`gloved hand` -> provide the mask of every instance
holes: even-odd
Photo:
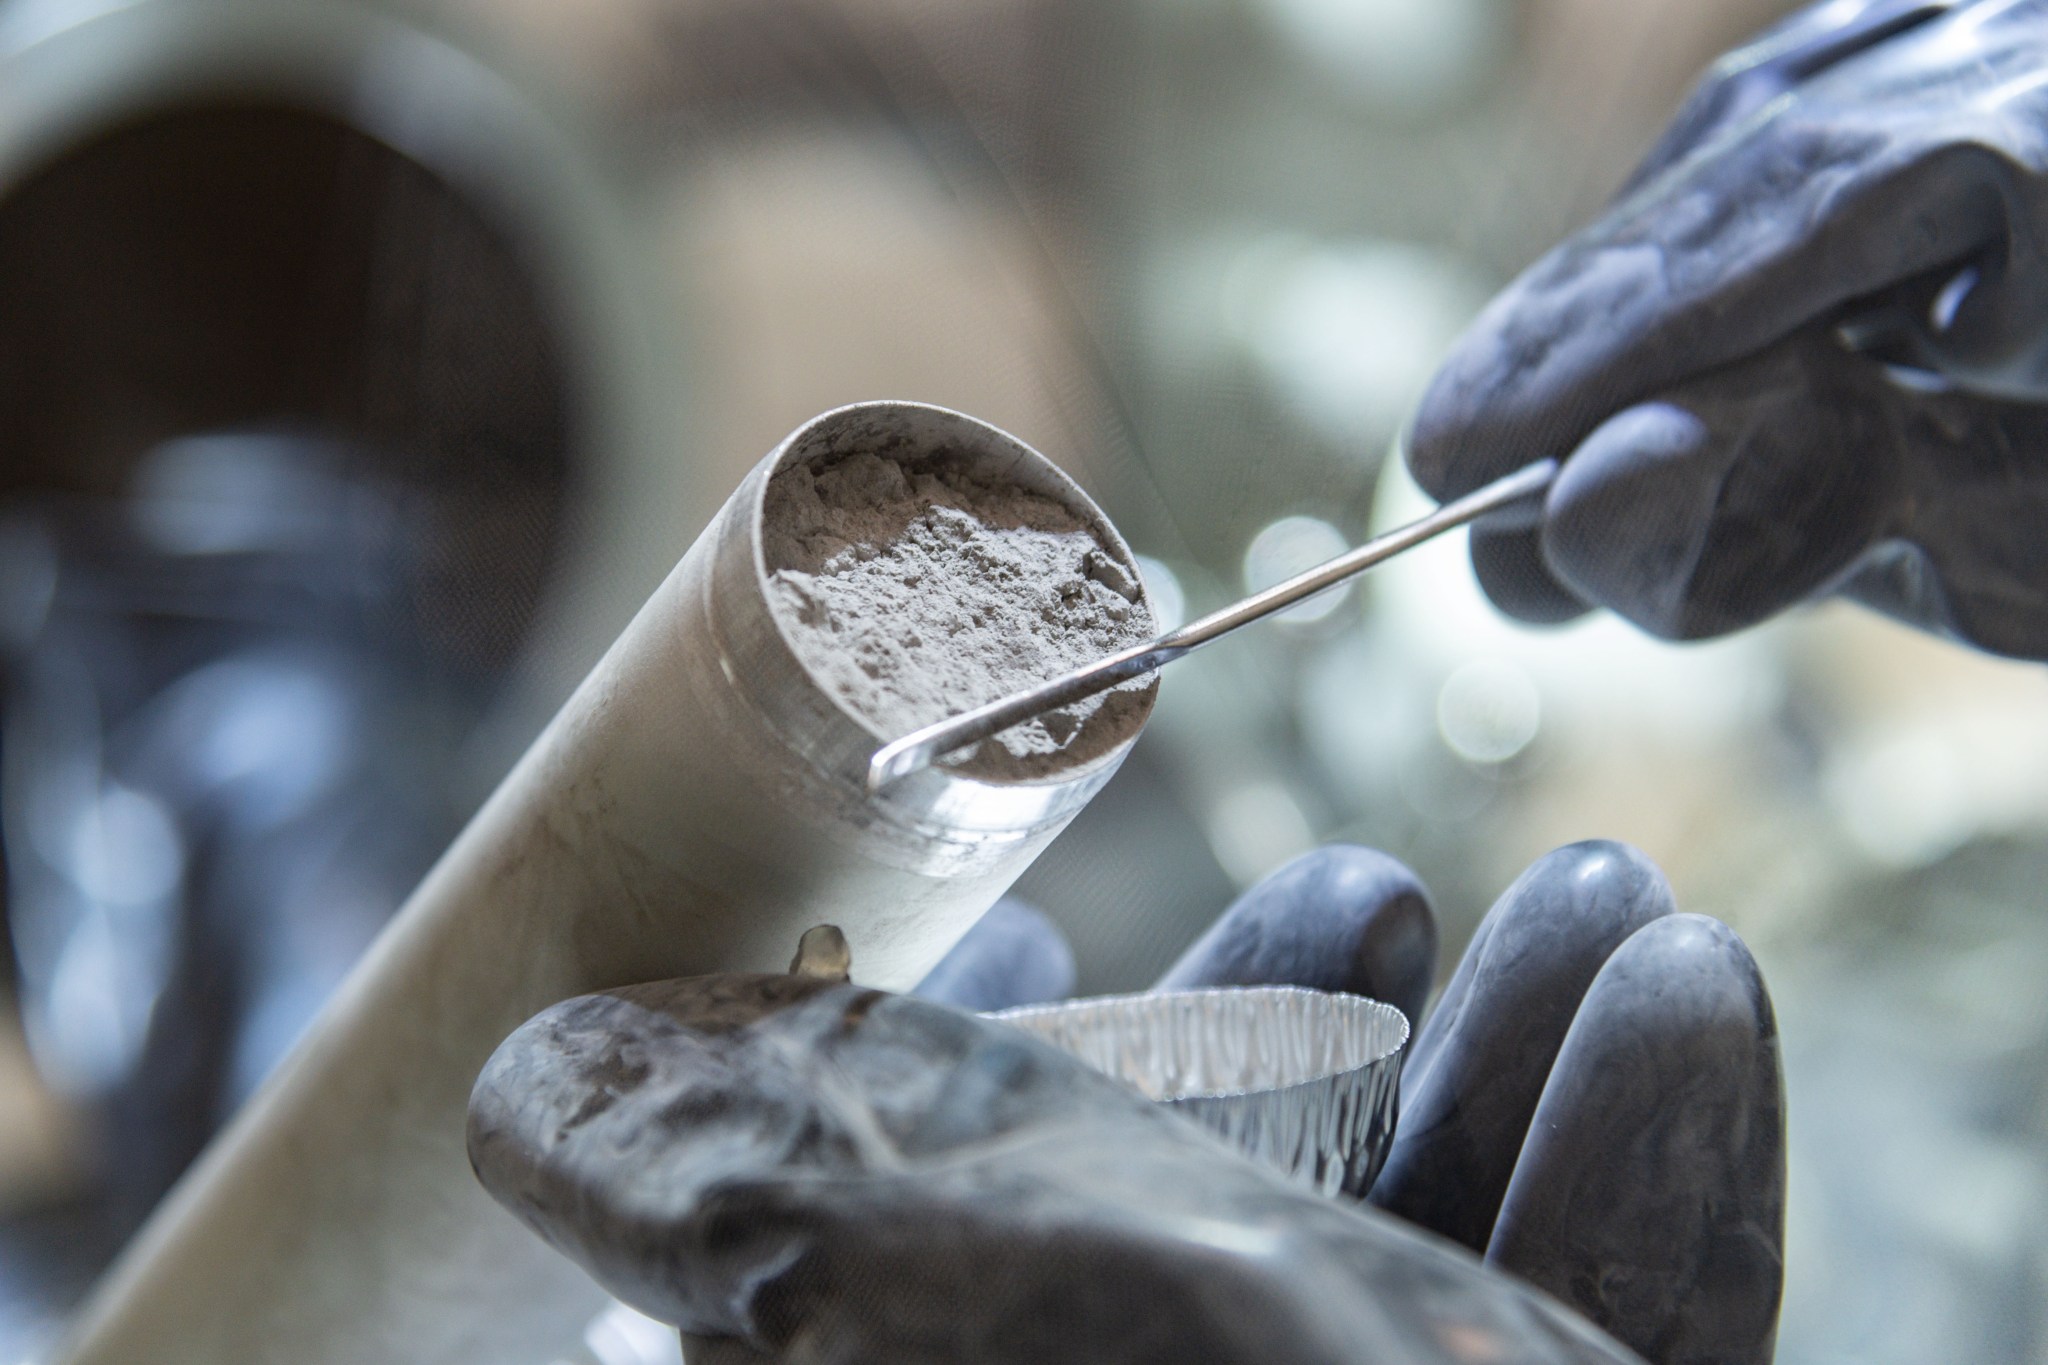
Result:
[[[1647,857],[1624,845],[1597,840],[1561,848],[1532,864],[1483,918],[1436,1009],[1408,1046],[1394,1142],[1369,1202],[1468,1248],[1494,1266],[1542,1288],[1651,1361],[1769,1362],[1782,1283],[1783,1125],[1775,1026],[1763,980],[1742,942],[1718,921],[1677,912],[1668,883]],[[1438,935],[1426,892],[1409,868],[1371,849],[1332,844],[1295,860],[1252,887],[1161,977],[1158,989],[1292,984],[1369,995],[1419,1018],[1435,971]],[[1055,925],[1030,908],[1007,901],[962,940],[917,992],[980,1010],[1027,1002],[1007,983],[1050,979],[1040,962],[1072,963]],[[977,980],[988,996],[962,996],[953,983]]]
[[[588,996],[550,1009],[506,1041],[481,1077],[471,1104],[471,1158],[491,1192],[634,1306],[686,1326],[693,1364],[723,1361],[1388,1361],[1620,1361],[1624,1355],[1519,1287],[1532,1280],[1655,1361],[1767,1362],[1776,1310],[1783,1169],[1775,1035],[1761,981],[1741,942],[1715,921],[1674,913],[1664,879],[1639,854],[1615,844],[1578,844],[1538,861],[1490,912],[1412,1055],[1397,1138],[1373,1202],[1483,1253],[1494,1270],[1377,1212],[1325,1199],[1266,1172],[1035,1039],[934,1005],[791,977],[709,977]],[[1383,854],[1336,845],[1299,859],[1247,892],[1166,976],[1173,987],[1290,984],[1368,992],[1417,1008],[1435,957],[1435,923],[1414,875]],[[1045,918],[1012,903],[967,936],[928,982],[965,1007],[1014,1004],[1059,980],[1066,947]]]
[[[628,987],[561,1002],[519,1028],[491,1057],[470,1099],[469,1152],[479,1178],[499,1201],[635,1309],[681,1327],[689,1365],[1179,1365],[1342,1365],[1366,1359],[1382,1365],[1629,1365],[1628,1352],[1538,1294],[1391,1217],[1315,1194],[1035,1036],[953,1008],[813,976],[726,974]]]
[[[1684,639],[1734,631],[1817,594],[1839,590],[1901,617],[2006,654],[2048,658],[2048,398],[2048,7],[2036,0],[1831,0],[1801,13],[1719,62],[1606,213],[1534,265],[1484,311],[1433,381],[1407,438],[1407,461],[1425,490],[1448,499],[1545,454],[1565,461],[1539,515],[1475,528],[1471,553],[1481,581],[1499,607],[1524,619],[1555,622],[1603,604],[1655,634]]]

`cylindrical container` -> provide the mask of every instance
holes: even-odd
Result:
[[[1384,1160],[1395,1127],[1399,1077],[1410,1025],[1400,1009],[1356,995],[1281,986],[1170,991],[1084,999],[1013,1008],[986,1016],[1028,1030],[1211,1129],[1247,1154],[1327,1194],[1363,1198]]]
[[[767,479],[785,465],[863,450],[964,460],[972,472],[1056,498],[1082,516],[1134,576],[1131,552],[1083,493],[1039,454],[998,430],[943,408],[875,402],[834,410],[801,427],[754,471],[421,886],[289,1060],[179,1186],[101,1286],[60,1357],[77,1365],[191,1362],[547,1362],[567,1352],[603,1297],[581,1271],[530,1236],[474,1181],[464,1150],[465,1106],[474,1077],[497,1043],[535,1012],[566,997],[636,981],[716,971],[782,971],[802,930],[829,921],[849,938],[856,980],[890,989],[912,986],[1109,778],[1129,744],[1042,782],[1000,784],[931,768],[873,797],[863,791],[865,760],[881,738],[822,689],[800,664],[769,610],[760,525]]]

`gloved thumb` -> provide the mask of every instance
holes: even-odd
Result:
[[[1626,409],[1603,422],[1577,447],[1547,498],[1541,543],[1544,565],[1575,594],[1608,607],[1653,634],[1677,640],[1714,636],[1752,625],[1829,586],[1886,533],[1903,484],[1901,403],[1879,366],[1842,350],[1827,336],[1808,333]]]

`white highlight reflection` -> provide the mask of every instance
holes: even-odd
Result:
[[[1460,756],[1475,763],[1494,764],[1507,761],[1523,751],[1538,734],[1541,706],[1537,688],[1525,670],[1511,663],[1495,659],[1479,659],[1457,668],[1445,681],[1437,696],[1437,726],[1446,744]]]

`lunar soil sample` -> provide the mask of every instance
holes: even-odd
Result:
[[[1135,576],[1083,518],[1050,496],[978,477],[962,464],[942,459],[909,463],[864,451],[828,464],[787,467],[770,480],[765,504],[763,550],[770,573],[772,609],[803,664],[882,738],[891,739],[1045,680],[1152,635],[1152,621]],[[1115,749],[1142,726],[1155,682],[1148,677],[1022,723],[946,762],[960,773],[995,779],[1038,779]]]

